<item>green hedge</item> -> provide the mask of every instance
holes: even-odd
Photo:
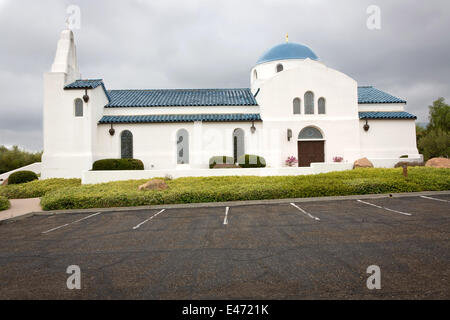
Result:
[[[215,156],[211,158],[210,157],[209,164],[210,169],[215,168],[213,167],[217,164],[234,164],[234,159],[233,157],[223,156]]]
[[[239,165],[243,168],[258,168],[265,167],[266,163],[264,158],[256,155],[250,155],[246,154],[238,158],[238,161]]]
[[[94,171],[115,170],[144,170],[144,166],[142,161],[137,159],[103,159],[94,162],[92,170]]]
[[[10,202],[8,198],[1,196],[0,197],[0,211],[6,210],[10,208]]]
[[[68,187],[73,187],[81,185],[81,179],[47,179],[45,180],[37,180],[27,183],[16,185],[12,185],[0,186],[0,195],[10,199],[36,198],[44,196],[48,192]]]
[[[18,171],[13,173],[8,177],[8,184],[14,185],[15,184],[20,184],[30,182],[35,180],[39,180],[37,174],[31,171]]]
[[[450,170],[422,167],[409,168],[409,174],[407,178],[403,177],[401,168],[395,169],[358,169],[349,171],[303,176],[249,177],[228,176],[224,177],[182,178],[165,181],[170,188],[160,191],[138,191],[138,186],[147,180],[114,182],[95,185],[85,185],[60,189],[45,194],[41,201],[44,210],[74,209],[150,205],[165,204],[210,202],[244,200],[253,200],[347,195],[358,194],[392,193],[401,192],[450,190]]]

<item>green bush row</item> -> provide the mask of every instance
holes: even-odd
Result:
[[[234,160],[233,157],[223,156],[213,156],[215,157],[211,157],[209,161],[209,168],[212,169],[217,164],[234,164]]]
[[[0,211],[6,210],[10,208],[10,202],[8,198],[1,196],[0,197]]]
[[[255,155],[251,155],[245,154],[247,155],[240,156],[238,159],[238,163],[240,167],[245,168],[258,168],[265,167],[266,165],[265,159],[263,157]]]
[[[147,180],[114,182],[95,185],[85,185],[60,189],[45,194],[41,201],[44,210],[74,209],[150,205],[163,204],[210,202],[225,201],[294,198],[326,196],[424,191],[450,190],[450,170],[421,167],[409,168],[409,174],[407,178],[403,177],[401,168],[397,169],[359,169],[348,171],[305,176],[249,177],[228,176],[224,177],[182,178],[166,181],[168,189],[160,191],[138,191],[138,186]]]
[[[98,160],[93,163],[93,167],[92,170],[94,171],[113,170],[144,170],[144,165],[142,161],[137,159],[101,159],[103,160]]]
[[[37,174],[31,171],[18,171],[13,173],[8,177],[8,184],[20,184],[30,182],[35,180],[39,180]]]
[[[44,196],[48,192],[68,187],[73,187],[81,185],[81,179],[47,179],[45,180],[37,180],[23,184],[13,185],[0,186],[0,196],[3,196],[9,199],[14,199],[35,198]]]

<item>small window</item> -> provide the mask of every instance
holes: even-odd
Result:
[[[324,114],[326,113],[325,104],[325,100],[322,96],[320,99],[319,97],[318,104],[318,113],[320,114]]]
[[[305,114],[314,114],[314,96],[313,92],[309,91],[307,92],[306,92],[304,97],[305,109]]]
[[[254,80],[257,80],[258,78],[258,77],[257,73],[256,68],[253,73],[254,77]]]
[[[245,134],[243,130],[239,128],[238,128],[234,130],[233,135],[233,154],[234,162],[237,163],[239,158],[240,157],[245,154],[245,149],[244,140]]]
[[[276,71],[277,73],[283,71],[283,65],[282,64],[278,64],[276,67]]]
[[[177,133],[177,164],[189,164],[189,135],[186,129],[180,129]]]
[[[77,98],[76,100],[75,98],[75,117],[83,117],[83,101],[81,99]]]
[[[293,101],[293,113],[296,114],[301,114],[301,100],[299,98],[295,98]]]
[[[124,159],[132,159],[133,157],[133,136],[131,132],[127,130],[123,130],[121,134],[121,158]]]

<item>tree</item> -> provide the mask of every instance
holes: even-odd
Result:
[[[423,155],[425,160],[435,157],[444,157],[448,158],[450,155],[450,132],[448,131],[446,132],[440,129],[429,130],[429,132],[419,140],[418,145],[420,151]]]
[[[0,174],[6,172],[28,165],[37,162],[41,161],[42,152],[34,153],[27,152],[18,148],[18,146],[13,146],[10,150],[4,146],[0,146]]]
[[[433,102],[433,105],[429,105],[429,123],[426,129],[416,126],[416,132],[419,152],[424,155],[424,159],[427,160],[434,157],[450,157],[450,106],[445,103],[445,99],[441,97]]]
[[[434,105],[429,106],[429,119],[430,121],[427,129],[433,130],[436,129],[440,129],[446,132],[450,132],[450,105],[446,104],[444,99],[445,98],[441,97],[432,103]]]

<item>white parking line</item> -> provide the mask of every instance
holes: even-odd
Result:
[[[375,207],[381,209],[382,209],[396,213],[397,213],[408,216],[412,216],[412,214],[403,212],[388,208],[380,206],[367,202],[361,200],[357,200],[358,202]]]
[[[423,196],[419,196],[422,198],[433,200],[437,201],[446,202],[450,202],[450,201],[442,199],[435,198],[431,197]]]
[[[319,218],[312,215],[301,208],[295,204],[293,203],[291,203],[291,205],[309,217],[314,220],[319,221],[321,220]]]
[[[145,220],[132,228],[134,229],[132,230],[136,230],[137,229],[147,222],[151,220],[166,210],[164,209],[163,209],[157,213],[149,218]]]
[[[76,223],[77,223],[90,218],[98,215],[102,213],[103,212],[100,212],[93,214],[78,220],[56,227],[46,231],[42,232],[42,234],[46,234],[59,229],[70,225]]]
[[[41,233],[44,234],[45,234],[59,229],[65,227],[69,225],[70,224],[65,224],[60,226],[59,226],[51,229],[44,232]]]
[[[228,217],[229,207],[226,207],[225,214],[224,223],[222,224],[227,225],[228,223]]]

